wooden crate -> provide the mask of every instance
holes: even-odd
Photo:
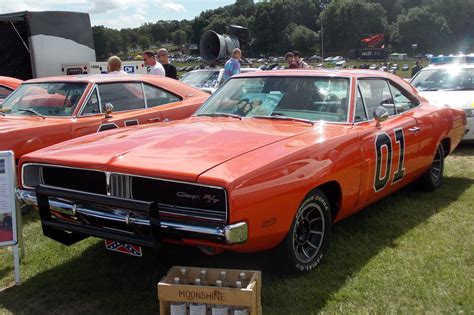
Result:
[[[208,268],[203,268],[179,266],[173,266],[158,284],[158,298],[160,302],[160,315],[166,315],[170,314],[170,302],[176,302],[199,303],[210,305],[214,304],[233,306],[239,306],[248,307],[250,315],[262,315],[261,300],[261,271]],[[174,284],[174,277],[181,277],[181,268],[186,268],[187,272],[187,280],[193,282],[194,279],[199,278],[199,274],[202,269],[206,270],[209,284],[214,284],[219,277],[221,271],[226,271],[229,283],[234,284],[238,279],[240,273],[244,271],[249,282],[247,286],[240,289],[231,287],[218,287],[210,285],[203,285],[199,286],[191,284]]]

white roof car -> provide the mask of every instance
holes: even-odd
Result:
[[[419,91],[421,95],[428,99],[433,105],[442,106],[446,105],[454,108],[464,110],[467,118],[467,133],[462,140],[474,140],[474,64],[445,64],[439,65],[429,66],[423,69],[416,74],[411,81],[411,84]]]
[[[208,93],[212,94],[217,90],[220,85],[224,83],[224,75],[223,77],[224,69],[222,68],[213,68],[211,69],[200,69],[191,71],[184,74],[179,80],[184,83],[189,85],[200,89]],[[252,72],[260,70],[261,69],[255,68],[240,68],[241,73]]]

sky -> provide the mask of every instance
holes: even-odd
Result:
[[[138,27],[145,23],[149,22],[153,23],[159,20],[181,20],[186,19],[190,20],[197,16],[204,10],[213,9],[230,4],[235,3],[235,0],[143,0],[135,0],[0,0],[0,14],[22,11],[69,11],[86,12],[90,14],[91,22],[92,26],[99,25],[117,29]]]

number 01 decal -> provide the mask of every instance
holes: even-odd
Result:
[[[376,161],[376,165],[374,181],[374,190],[377,192],[385,188],[390,178],[392,166],[392,160],[393,152],[392,141],[390,137],[387,133],[378,133],[375,140]],[[404,165],[405,149],[405,142],[403,130],[402,128],[394,129],[395,141],[399,148],[399,152],[398,166],[395,172],[392,180],[392,184],[398,182],[404,177],[405,171]],[[382,165],[385,164],[386,166],[382,175]],[[387,154],[383,154],[385,150]]]

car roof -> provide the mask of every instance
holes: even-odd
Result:
[[[0,83],[5,85],[12,86],[16,86],[22,83],[23,81],[19,79],[11,77],[4,76],[0,76]]]
[[[461,68],[470,69],[474,68],[474,64],[470,63],[450,63],[448,64],[443,64],[429,65],[429,66],[422,69],[422,70],[441,69],[450,69]]]
[[[164,80],[174,80],[165,77],[159,76],[140,74],[84,74],[80,75],[71,75],[57,76],[38,78],[25,81],[25,83],[33,83],[56,82],[86,82],[95,83],[114,82],[133,81],[156,82]]]
[[[47,77],[28,80],[23,82],[23,84],[40,83],[63,82],[94,83],[108,83],[131,82],[144,82],[167,89],[182,96],[193,94],[194,96],[203,95],[208,96],[208,94],[198,89],[185,84],[178,80],[162,76],[135,74],[89,74],[87,75],[75,75],[61,76]]]
[[[376,70],[360,69],[328,69],[310,68],[305,69],[286,69],[282,70],[262,71],[252,72],[241,74],[236,75],[236,77],[258,77],[265,76],[263,77],[274,76],[323,76],[332,77],[336,76],[351,77],[372,77],[389,78],[393,79],[395,77],[399,79],[399,77],[393,74],[386,72]]]

